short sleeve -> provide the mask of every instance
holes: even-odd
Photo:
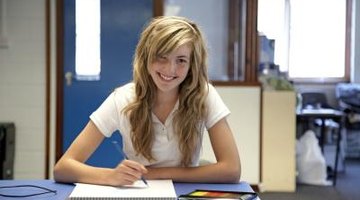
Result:
[[[207,85],[209,86],[208,95],[206,101],[208,112],[207,120],[206,120],[205,124],[207,129],[209,129],[217,123],[217,122],[230,114],[230,111],[223,101],[222,99],[214,87],[210,84]]]
[[[91,120],[104,135],[104,136],[109,137],[117,130],[118,114],[116,105],[115,100],[115,92],[112,92],[100,106],[100,107],[91,114],[90,117]]]

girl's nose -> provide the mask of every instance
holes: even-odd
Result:
[[[166,69],[170,74],[168,75],[174,74],[176,70],[176,61],[169,61],[166,68],[168,69]]]

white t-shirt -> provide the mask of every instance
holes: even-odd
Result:
[[[169,115],[164,124],[160,122],[156,115],[152,114],[152,118],[155,136],[152,150],[152,154],[155,160],[150,162],[145,158],[139,154],[137,155],[132,145],[131,136],[131,126],[127,116],[122,111],[124,107],[134,100],[135,94],[135,87],[134,83],[129,83],[113,91],[97,110],[91,114],[90,118],[101,132],[107,137],[110,137],[117,129],[121,134],[123,142],[123,150],[129,159],[136,161],[146,166],[163,167],[180,166],[181,160],[181,154],[178,147],[178,140],[174,133],[173,124],[174,111],[178,109],[179,103],[178,101]],[[192,160],[192,166],[197,166],[199,162],[199,157],[201,148],[202,138],[205,126],[208,130],[210,128],[220,120],[230,114],[230,112],[215,89],[210,83],[209,86],[209,91],[206,99],[206,103],[208,111],[208,115],[201,125],[201,139]]]

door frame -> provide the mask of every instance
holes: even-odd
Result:
[[[55,70],[56,76],[56,85],[55,87],[56,91],[55,120],[55,163],[60,159],[62,155],[63,137],[63,118],[64,100],[63,102],[64,94],[63,84],[64,82],[64,69],[63,71],[64,63],[64,0],[55,0],[56,13],[55,20],[56,24],[55,26],[56,32],[54,37],[56,38],[55,46],[56,52],[56,56],[55,60],[56,64]],[[51,78],[50,69],[51,52],[50,39],[50,12],[51,8],[50,1],[52,0],[46,0],[46,44],[46,55],[47,59],[46,64],[46,80],[47,84],[46,93],[46,134],[45,138],[46,142],[45,173],[45,178],[48,179],[50,174],[49,167],[50,169],[50,117],[50,89],[51,83],[50,76]],[[163,15],[163,10],[164,4],[163,0],[153,0],[153,15],[154,17]]]

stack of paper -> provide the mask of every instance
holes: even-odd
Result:
[[[134,185],[121,187],[116,187],[90,184],[76,183],[76,186],[72,192],[68,199],[97,199],[101,200],[108,199],[148,199],[171,200],[176,200],[177,198],[173,184],[171,180],[147,180],[149,186],[147,186],[140,180],[136,182],[135,181]]]

